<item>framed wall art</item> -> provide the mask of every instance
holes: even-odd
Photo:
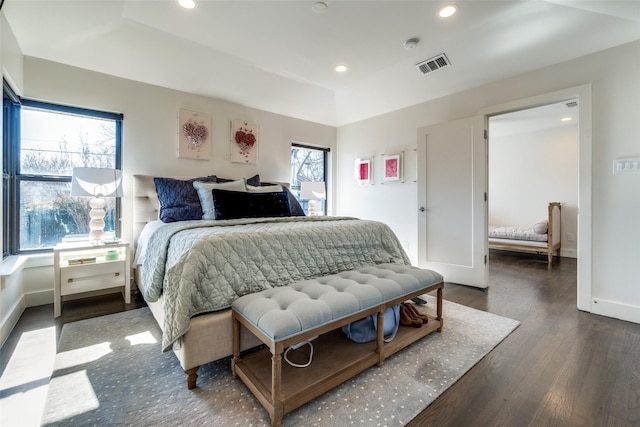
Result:
[[[250,122],[236,119],[231,122],[231,161],[248,164],[257,164],[258,136],[258,128],[257,124]]]
[[[382,180],[383,182],[394,181],[403,181],[402,166],[402,152],[401,154],[382,156],[383,164],[383,175]]]
[[[355,174],[356,184],[361,185],[371,184],[372,172],[372,166],[371,168],[372,163],[370,159],[356,159],[355,164]]]
[[[211,152],[211,119],[208,115],[181,109],[179,112],[178,122],[179,126],[178,149],[178,157],[203,160],[210,160]]]

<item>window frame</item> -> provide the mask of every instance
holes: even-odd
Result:
[[[4,122],[3,139],[3,186],[7,183],[9,195],[3,195],[4,200],[8,202],[8,206],[3,203],[3,257],[9,255],[42,253],[53,252],[53,247],[38,249],[20,249],[20,186],[22,182],[39,182],[70,183],[72,178],[70,175],[59,175],[37,174],[30,173],[22,174],[19,169],[19,158],[21,147],[20,122],[22,106],[60,113],[67,113],[81,116],[111,120],[115,122],[115,169],[122,169],[122,130],[123,114],[57,104],[18,97],[4,79],[3,82],[3,91],[14,105],[10,112],[9,123]],[[117,236],[121,236],[121,225],[119,220],[121,212],[121,198],[115,198],[115,231]],[[4,100],[7,97],[3,95],[3,118],[7,120],[7,111]]]
[[[307,150],[318,151],[323,153],[323,173],[325,185],[327,189],[327,199],[323,204],[323,215],[327,215],[328,210],[327,208],[329,181],[328,183],[329,177],[328,173],[329,169],[328,161],[329,163],[329,154],[331,150],[330,147],[315,146],[298,142],[291,142],[291,148],[298,148]],[[291,190],[297,190],[298,194],[300,190],[300,185],[294,185],[291,181]],[[306,202],[302,201],[296,196],[296,198],[301,204],[306,204]]]
[[[15,167],[15,156],[14,151],[11,146],[12,142],[20,138],[19,120],[20,104],[20,100],[8,83],[3,78],[3,153],[2,157],[3,189],[3,258],[15,252],[15,248],[11,247],[14,241],[14,237],[12,231],[16,229],[13,225],[14,215],[11,208],[15,202],[15,193],[14,175],[12,171]]]

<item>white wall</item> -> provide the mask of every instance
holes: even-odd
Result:
[[[612,163],[615,158],[623,156],[640,155],[640,121],[637,117],[640,86],[640,40],[632,43],[529,73],[366,120],[338,128],[338,150],[337,178],[340,185],[337,192],[337,214],[379,219],[390,224],[402,241],[407,241],[410,259],[417,260],[417,184],[410,182],[396,186],[397,191],[392,191],[389,186],[353,187],[353,161],[355,157],[380,153],[388,150],[390,146],[416,148],[417,128],[424,126],[477,115],[491,107],[588,83],[592,84],[592,161],[591,175],[593,184],[592,211],[593,265],[590,266],[592,279],[592,311],[618,317],[621,307],[625,312],[625,318],[640,322],[640,235],[640,175],[612,175]]]
[[[489,196],[488,223],[494,225],[532,226],[536,222],[547,218],[547,203],[556,201],[562,203],[561,218],[562,222],[561,249],[562,256],[576,257],[577,251],[576,240],[568,241],[567,234],[577,235],[578,179],[578,125],[569,126],[501,136],[489,136]]]
[[[21,94],[24,85],[23,74],[23,57],[21,51],[4,13],[0,13],[0,30],[1,56],[3,76],[10,83],[17,94]]]

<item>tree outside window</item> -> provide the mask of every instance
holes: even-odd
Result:
[[[317,181],[327,182],[327,160],[328,148],[319,148],[293,143],[291,150],[291,190],[298,200],[304,210],[308,213],[308,200],[300,200],[300,186],[302,182],[308,181],[312,182]],[[326,214],[326,200],[318,200],[316,206],[316,211]]]

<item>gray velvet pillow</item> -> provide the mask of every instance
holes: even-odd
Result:
[[[548,231],[548,221],[546,220],[536,222],[533,226],[533,231],[537,234],[546,234]]]

